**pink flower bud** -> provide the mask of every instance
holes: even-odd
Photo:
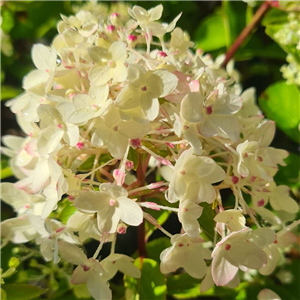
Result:
[[[128,35],[127,39],[129,42],[133,42],[137,40],[137,37],[134,35]]]
[[[155,210],[160,211],[160,209],[156,203],[152,202],[144,202],[144,206],[151,209]]]
[[[131,139],[130,142],[131,147],[134,149],[139,148],[137,147],[141,147],[141,139]]]
[[[84,143],[83,142],[79,142],[76,144],[76,148],[79,150],[82,150],[84,146]]]
[[[237,184],[239,182],[239,178],[237,176],[233,176],[232,175],[231,180],[233,184]]]
[[[119,224],[117,228],[117,232],[120,234],[125,234],[127,230],[127,226],[124,224]]]
[[[129,171],[133,169],[134,167],[134,163],[132,161],[128,160],[127,160],[125,164],[125,167],[127,171]]]
[[[116,29],[114,25],[108,25],[106,28],[107,32],[111,33],[115,31],[115,29]]]

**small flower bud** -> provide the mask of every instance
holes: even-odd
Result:
[[[117,233],[121,234],[125,234],[127,230],[127,226],[123,223],[120,223],[117,228]]]

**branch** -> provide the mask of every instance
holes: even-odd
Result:
[[[251,21],[243,30],[237,38],[229,50],[227,51],[225,59],[221,66],[222,67],[226,67],[227,63],[231,60],[235,53],[242,44],[246,38],[250,35],[251,32],[254,28],[260,21],[266,13],[272,6],[269,1],[265,1],[259,8],[256,12]]]
[[[138,227],[138,250],[139,256],[142,262],[145,257],[147,256],[145,240],[145,234],[146,236],[145,229],[145,224],[144,219],[143,221]],[[140,187],[145,185],[145,171],[146,173],[145,162],[142,158],[142,154],[139,154],[139,160],[137,170],[137,180],[139,184]],[[145,202],[145,196],[141,196],[141,202]],[[148,162],[150,157],[150,155],[148,155],[146,159],[146,162]]]

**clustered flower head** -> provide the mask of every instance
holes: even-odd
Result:
[[[282,48],[286,50],[288,54],[286,59],[288,64],[282,66],[280,70],[283,76],[287,81],[288,84],[295,84],[300,86],[300,74],[299,76],[300,70],[299,56],[300,46],[300,26],[299,22],[300,14],[298,11],[288,13],[287,18],[287,22],[282,25],[279,30],[275,32],[274,37],[276,41],[280,44]]]
[[[27,137],[4,136],[2,151],[11,158],[10,163],[17,179],[17,183],[2,183],[2,200],[15,208],[17,216],[2,222],[2,236],[15,244],[35,241],[41,248],[41,253],[46,261],[63,259],[77,266],[71,278],[73,284],[86,283],[90,294],[96,299],[111,299],[112,295],[107,282],[118,270],[130,276],[140,277],[140,271],[126,255],[115,253],[114,246],[118,235],[126,233],[126,227],[140,225],[144,218],[170,237],[172,246],[161,253],[161,272],[166,274],[182,268],[191,276],[202,280],[201,293],[215,285],[234,287],[241,281],[239,270],[246,272],[253,268],[266,275],[274,270],[282,252],[295,238],[290,231],[299,221],[292,223],[298,210],[297,204],[289,195],[288,186],[276,186],[273,180],[279,165],[285,165],[286,151],[269,147],[275,132],[275,122],[266,120],[255,103],[255,90],[251,88],[243,92],[232,69],[219,68],[221,59],[214,62],[209,55],[202,55],[200,51],[193,52],[193,44],[176,24],[180,15],[170,24],[160,23],[164,6],[159,5],[147,11],[138,5],[128,9],[128,15],[122,16],[116,11],[105,17],[81,10],[74,16],[63,16],[57,27],[58,33],[50,47],[39,44],[32,47],[32,58],[36,68],[25,77],[23,83],[24,93],[7,103]],[[174,236],[166,231],[149,213],[142,212],[144,207],[156,210],[166,209],[177,212],[183,230]],[[215,243],[207,244],[198,220],[204,208],[215,211]],[[76,210],[64,225],[55,212],[68,201]],[[81,246],[89,238],[97,240],[100,244],[92,257],[87,257]],[[148,171],[160,174],[161,182],[148,182],[144,178],[149,159],[152,166]],[[112,242],[112,253],[100,262],[98,258],[103,243]],[[172,207],[161,206],[159,202],[146,202],[149,193],[152,199],[158,194],[163,194]],[[235,200],[234,205],[228,205],[219,192],[223,189],[231,190]]]

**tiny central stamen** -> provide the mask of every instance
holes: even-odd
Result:
[[[110,68],[115,68],[116,66],[116,65],[115,61],[109,61],[108,64],[108,66],[112,67]]]
[[[206,113],[209,115],[211,115],[213,111],[212,108],[212,106],[208,106],[207,108],[206,106]]]
[[[146,90],[147,92],[147,87],[145,86],[144,86],[140,89],[145,92]]]
[[[231,245],[230,244],[226,244],[225,246],[225,250],[228,251],[231,247]]]
[[[113,131],[116,132],[118,131],[118,126],[114,126],[116,127],[113,127]]]
[[[264,199],[260,199],[257,203],[257,204],[259,207],[264,206],[265,202],[265,200]]]
[[[117,201],[114,199],[110,199],[109,204],[111,206],[115,206],[115,205]]]

